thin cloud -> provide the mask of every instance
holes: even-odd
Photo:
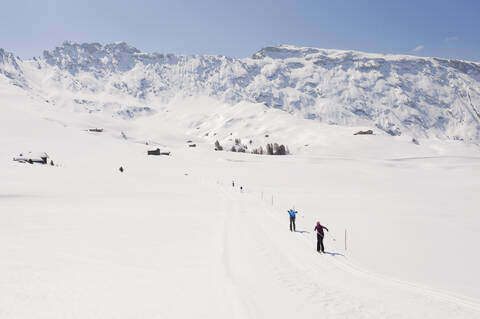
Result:
[[[451,42],[459,40],[459,37],[457,36],[449,36],[451,37],[447,37],[443,40],[446,42]]]
[[[424,49],[424,45],[419,45],[411,50],[414,52],[418,52]]]

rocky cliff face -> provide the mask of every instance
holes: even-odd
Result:
[[[28,87],[21,68],[20,65],[23,62],[19,58],[15,57],[12,53],[6,51],[0,48],[0,75],[3,75],[6,80],[11,84],[26,88]]]
[[[480,64],[463,61],[395,55],[371,54],[352,51],[328,50],[288,46],[268,47],[257,52],[251,58],[235,59],[222,56],[209,56],[144,53],[124,43],[105,44],[91,43],[79,44],[66,42],[52,51],[45,51],[42,57],[32,60],[22,61],[0,50],[0,72],[7,78],[52,101],[61,100],[89,111],[122,111],[127,106],[136,110],[141,109],[139,113],[130,112],[128,117],[136,117],[148,105],[148,113],[178,96],[207,96],[232,104],[244,101],[263,104],[309,119],[337,125],[364,125],[378,128],[392,135],[408,134],[413,136],[463,140],[480,142]]]

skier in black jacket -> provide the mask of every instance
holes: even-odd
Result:
[[[319,221],[318,220],[314,229],[316,231],[317,235],[317,252],[320,252],[324,253],[324,247],[323,242],[324,234],[323,230],[324,228],[327,232],[328,230],[328,228],[322,225],[321,225]]]

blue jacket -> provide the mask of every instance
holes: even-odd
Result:
[[[288,212],[291,218],[292,217],[296,217],[297,211],[293,210],[294,209],[290,209],[289,211],[288,209]]]

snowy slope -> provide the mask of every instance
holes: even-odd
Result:
[[[1,72],[21,84],[32,94],[56,106],[87,112],[106,112],[120,117],[129,118],[153,114],[175,98],[206,96],[231,105],[242,102],[261,103],[268,107],[281,109],[298,117],[311,119],[328,124],[366,126],[378,129],[393,135],[405,135],[417,137],[437,137],[443,139],[457,139],[478,142],[480,138],[480,64],[472,62],[408,56],[372,54],[358,52],[282,46],[265,48],[254,54],[252,58],[236,59],[220,56],[191,56],[142,52],[124,43],[101,45],[97,43],[79,44],[66,42],[52,51],[45,51],[42,57],[21,62],[2,51],[2,55],[8,57],[0,67]]]
[[[42,57],[26,61],[0,50],[0,295],[0,318],[273,318],[480,318],[480,259],[477,254],[480,230],[480,154],[475,106],[478,102],[478,64],[466,62],[303,48],[283,47],[263,49],[248,60],[211,56],[185,56],[142,53],[123,43],[107,45],[66,43]],[[213,151],[215,140],[229,147],[237,137],[251,148],[273,142],[285,143],[293,154],[289,156],[267,156]],[[357,76],[373,77],[385,71],[384,82],[394,77],[399,81],[397,94],[385,85],[374,88],[353,85]],[[29,152],[47,152],[57,166],[30,165],[12,161],[13,157]],[[327,255],[316,254],[313,229],[318,219],[330,229],[325,240]],[[375,111],[352,112],[350,102],[371,98]],[[287,208],[298,208],[297,233],[288,231]],[[172,152],[170,157],[148,157],[145,151],[158,147]],[[325,97],[312,98],[306,87],[325,87]],[[385,125],[392,120],[403,134],[392,136]],[[353,131],[373,127],[375,135],[353,136]],[[407,96],[419,104],[388,105]],[[423,124],[403,122],[416,114]],[[104,128],[102,133],[87,132],[87,128]],[[380,63],[371,70],[359,65]],[[412,136],[419,136],[420,146],[411,142]],[[197,144],[196,148],[187,147],[187,139]],[[463,143],[459,139],[471,139],[476,143]],[[446,118],[439,126],[437,115]]]
[[[265,156],[213,151],[211,141],[198,138],[196,126],[206,115],[190,107],[192,102],[172,104],[172,111],[130,121],[93,114],[63,112],[21,94],[23,88],[0,84],[3,115],[0,119],[0,265],[0,318],[186,318],[292,318],[395,318],[477,318],[480,314],[480,258],[475,254],[480,232],[479,206],[480,152],[476,146],[452,141],[426,140],[420,145],[413,145],[408,139],[386,135],[353,136],[350,128],[331,126],[304,119],[293,119],[281,110],[266,111],[257,123],[273,121],[280,128],[290,124],[296,128],[296,140],[322,135],[321,140],[289,156]],[[232,109],[228,105],[198,100],[201,110],[237,119],[229,129],[249,129],[240,119],[250,113],[259,114],[256,104],[238,105]],[[11,157],[26,151],[47,151],[58,167],[15,163]],[[317,219],[329,228],[325,242],[328,254],[318,255],[315,251],[315,239],[312,229]],[[289,231],[286,210],[294,205],[299,212],[296,234]],[[146,150],[157,146],[172,151],[172,157],[147,157]],[[278,139],[287,140],[291,132],[280,129],[270,133]],[[86,133],[85,128],[100,124],[106,129],[103,133]],[[199,145],[189,149],[184,142],[190,138]],[[348,231],[348,247],[345,251],[344,230]],[[124,174],[117,171],[121,164],[125,169]],[[227,133],[220,124],[219,134]],[[230,186],[233,178],[238,187]]]

